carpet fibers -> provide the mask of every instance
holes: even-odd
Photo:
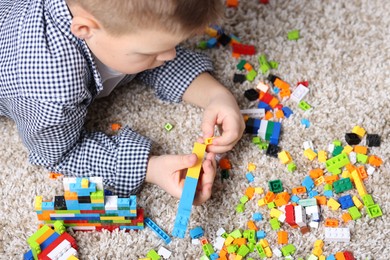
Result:
[[[276,158],[268,157],[251,141],[252,137],[246,134],[235,148],[227,154],[233,166],[229,179],[223,181],[217,175],[212,198],[204,205],[193,208],[189,228],[202,226],[210,243],[214,243],[217,230],[221,227],[230,232],[236,229],[246,230],[246,224],[254,212],[261,212],[265,219],[257,223],[258,227],[266,232],[271,248],[278,247],[276,231],[270,229],[268,207],[258,207],[257,202],[262,196],[258,195],[246,204],[244,213],[237,213],[235,209],[246,188],[250,186],[268,189],[268,181],[280,179],[286,192],[298,186],[311,169],[325,166],[316,159],[310,162],[303,154],[303,142],[312,141],[316,150],[326,150],[334,140],[340,140],[345,145],[344,135],[357,125],[363,127],[368,133],[381,135],[381,147],[369,147],[369,154],[375,154],[383,159],[383,165],[364,182],[368,191],[382,208],[383,217],[370,219],[365,209],[361,210],[362,218],[342,225],[351,228],[351,243],[325,242],[324,256],[347,250],[352,251],[357,259],[390,259],[389,194],[390,161],[389,132],[390,111],[389,104],[390,82],[390,4],[385,1],[375,0],[336,1],[326,0],[297,0],[293,1],[273,0],[267,5],[259,4],[258,0],[242,0],[238,7],[225,10],[226,18],[221,24],[227,33],[232,33],[240,37],[243,43],[256,45],[258,55],[242,57],[258,69],[257,56],[265,53],[268,59],[279,62],[279,68],[271,71],[293,86],[300,81],[309,81],[309,92],[305,99],[313,108],[305,113],[291,100],[281,102],[295,111],[292,117],[283,120],[279,146],[290,153],[298,169],[292,174]],[[116,122],[127,125],[154,141],[153,154],[190,153],[200,131],[202,110],[187,104],[169,104],[156,100],[151,90],[136,83],[117,88],[109,97],[96,101],[91,108],[88,123],[89,129],[110,133],[109,124]],[[42,195],[47,199],[63,193],[61,180],[50,180],[46,169],[30,165],[27,160],[28,154],[18,136],[14,122],[0,117],[0,259],[21,259],[23,254],[28,250],[27,239],[36,230],[38,222],[33,207],[34,196]],[[158,250],[162,245],[173,252],[170,259],[199,259],[203,254],[200,245],[192,245],[188,234],[184,240],[175,238],[168,246],[148,228],[138,232],[75,233],[81,259],[136,259],[145,257],[149,249]],[[232,57],[230,46],[203,51],[212,57],[215,65],[215,75],[236,97],[242,110],[256,107],[256,102],[248,101],[243,94],[245,90],[255,87],[257,83],[267,77],[259,74],[254,81],[236,85],[232,80],[239,60]],[[156,222],[164,230],[171,234],[178,205],[178,201],[152,185],[145,185],[138,197],[139,205],[145,209],[145,214]],[[295,245],[297,250],[293,258],[305,257],[311,254],[315,240],[324,238],[324,226],[322,221],[319,227],[304,235],[284,223],[281,228],[289,232],[289,242]],[[321,213],[322,219],[332,217],[341,220],[342,210],[332,211],[323,205]],[[255,163],[254,181],[249,184],[245,176],[248,163]],[[293,29],[300,30],[301,38],[296,41],[289,41],[286,34]],[[174,125],[173,131],[167,132],[163,126],[167,121]],[[311,124],[308,129],[301,125],[301,118],[307,118]],[[204,36],[185,43],[192,48]],[[356,189],[345,193],[356,195]]]

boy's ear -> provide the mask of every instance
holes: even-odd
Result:
[[[72,18],[71,27],[71,32],[77,37],[84,40],[89,38],[92,37],[94,30],[99,29],[100,27],[98,22],[94,19],[90,17],[76,16]]]

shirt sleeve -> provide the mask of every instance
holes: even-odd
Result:
[[[176,103],[181,102],[183,94],[195,78],[200,74],[204,72],[211,72],[213,68],[211,60],[206,56],[200,53],[188,50],[178,46],[176,49],[176,58],[170,61],[166,62],[163,66],[150,70],[138,74],[138,78],[144,83],[153,87],[158,98],[162,100]]]
[[[126,127],[113,137],[100,132],[89,133],[83,129],[84,121],[87,111],[87,107],[82,105],[74,106],[68,106],[51,102],[45,102],[29,99],[18,99],[9,100],[12,116],[17,125],[20,136],[30,153],[28,158],[32,164],[45,166],[49,170],[67,175],[79,177],[100,176],[104,178],[104,184],[114,188],[116,193],[121,196],[126,196],[137,192],[145,179],[148,158],[151,145],[149,140]]]

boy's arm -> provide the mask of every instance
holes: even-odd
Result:
[[[28,158],[32,164],[41,165],[53,171],[73,176],[100,176],[104,178],[105,185],[112,186],[119,195],[127,196],[131,193],[135,193],[144,182],[151,143],[149,140],[126,127],[115,136],[110,137],[101,132],[89,133],[83,130],[83,126],[87,108],[81,104],[77,106],[67,106],[49,102],[38,101],[33,99],[15,99],[10,101],[12,105],[12,117],[16,122],[20,136],[30,153]]]

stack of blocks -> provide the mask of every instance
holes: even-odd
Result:
[[[37,231],[33,235],[28,238],[28,243],[31,249],[26,253],[24,255],[24,260],[50,259],[67,260],[77,260],[77,250],[78,248],[75,239],[67,233],[65,232],[65,228],[63,224],[59,221],[54,223],[54,231],[50,226],[44,225]]]
[[[116,229],[133,230],[140,230],[144,228],[144,222],[143,209],[137,209],[136,196],[133,195],[125,198],[120,198],[117,196],[105,196],[101,177],[90,177],[88,178],[64,178],[63,182],[65,193],[63,196],[56,196],[52,201],[44,201],[42,196],[36,196],[35,203],[35,210],[38,216],[38,220],[43,221],[44,224],[53,225],[56,220],[62,221],[65,227],[69,227],[76,231],[100,231],[104,229],[111,231]]]

